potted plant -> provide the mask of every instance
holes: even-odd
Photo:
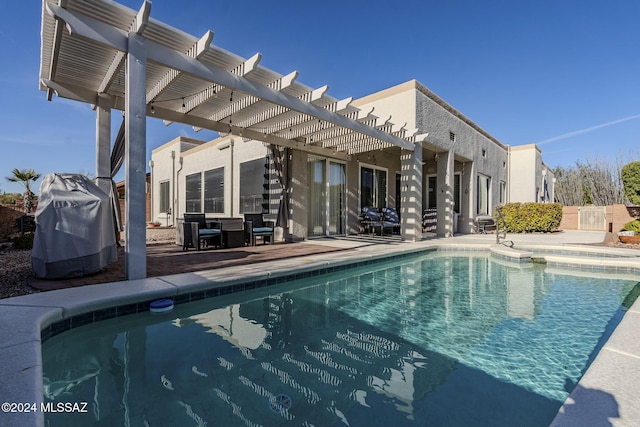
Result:
[[[625,243],[633,243],[635,244],[640,243],[640,219],[636,219],[636,220],[626,223],[623,228],[623,231],[619,232],[618,235],[620,242]]]

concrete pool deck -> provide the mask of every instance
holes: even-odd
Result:
[[[44,331],[55,334],[49,325],[81,324],[90,322],[102,315],[135,312],[143,303],[160,298],[201,298],[209,295],[211,290],[244,291],[246,282],[256,284],[297,273],[326,270],[349,264],[398,254],[418,252],[430,248],[449,250],[488,250],[499,256],[520,260],[531,256],[532,250],[544,247],[568,252],[551,255],[569,264],[582,263],[603,272],[618,271],[628,277],[640,277],[640,251],[591,246],[604,241],[605,232],[567,232],[548,235],[508,235],[507,240],[513,242],[514,248],[495,244],[495,235],[468,235],[445,239],[429,239],[415,243],[407,243],[396,240],[345,238],[311,240],[302,244],[320,248],[306,255],[271,260],[267,263],[246,264],[131,281],[124,281],[72,288],[0,300],[0,401],[21,404],[42,402],[41,342]],[[598,426],[603,425],[626,426],[637,425],[640,413],[636,400],[640,393],[640,341],[636,339],[640,324],[640,302],[636,301],[615,330],[560,411],[552,426]],[[44,425],[43,416],[39,410],[31,413],[0,412],[0,425]],[[604,251],[628,258],[596,258],[596,253]],[[321,251],[322,246],[345,250]],[[587,253],[581,257],[574,255],[577,249]]]

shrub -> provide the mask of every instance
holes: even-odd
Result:
[[[623,182],[625,193],[630,202],[635,205],[640,205],[640,160],[626,164],[621,171],[621,178]]]
[[[506,223],[507,232],[525,233],[530,232],[549,232],[558,230],[559,225],[562,218],[562,206],[558,203],[509,203],[503,206],[501,210]],[[496,210],[494,214],[499,230],[503,229],[503,224]]]
[[[628,231],[634,231],[636,235],[640,235],[640,219],[636,219],[636,220],[629,222],[624,225],[623,230]]]
[[[26,233],[23,235],[18,237],[12,238],[12,242],[15,249],[24,250],[31,250],[33,247],[34,233]]]

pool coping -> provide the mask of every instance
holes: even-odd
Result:
[[[59,290],[0,300],[0,382],[3,386],[0,392],[0,402],[35,403],[38,407],[42,401],[42,368],[41,345],[49,337],[69,328],[100,320],[147,310],[150,301],[163,298],[173,298],[178,302],[186,302],[275,284],[286,280],[323,274],[432,250],[447,252],[487,251],[495,258],[517,263],[529,263],[536,248],[557,248],[562,251],[584,250],[583,246],[567,245],[521,245],[516,248],[488,243],[454,243],[445,241],[439,242],[402,243],[394,246],[378,245],[358,249],[349,253],[312,255],[269,262],[267,270],[263,264],[237,266],[204,271]],[[583,377],[554,420],[553,426],[573,426],[584,425],[584,419],[593,420],[593,410],[602,407],[602,397],[586,391],[597,389],[614,398],[617,403],[617,412],[620,416],[615,425],[625,426],[629,421],[640,419],[640,409],[635,409],[634,397],[640,394],[640,345],[631,340],[640,325],[640,299],[631,307]],[[631,259],[605,258],[598,260],[598,267],[609,276],[607,269],[623,268],[624,273],[640,273],[640,257],[634,254]],[[44,415],[39,411],[28,413],[0,413],[1,424],[44,426]],[[585,267],[584,258],[567,255],[545,255],[548,264],[554,266],[580,268]],[[620,363],[634,367],[630,372],[638,372],[637,378],[631,375],[620,375]],[[592,268],[595,262],[593,258],[587,258],[586,267]],[[607,249],[589,250],[583,252],[593,254]],[[610,406],[602,409],[612,412]],[[631,256],[632,252],[620,252]]]

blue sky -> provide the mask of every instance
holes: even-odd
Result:
[[[247,58],[259,51],[263,56],[262,65],[282,74],[298,69],[300,82],[315,88],[328,84],[330,96],[357,98],[415,78],[506,145],[538,143],[548,166],[568,166],[586,158],[640,160],[640,3],[635,0],[600,1],[588,0],[493,1],[459,0],[386,2],[345,0],[317,2],[282,1],[153,0],[151,16],[197,37],[212,29],[215,34],[213,44]],[[95,172],[95,114],[87,105],[55,98],[47,103],[45,93],[38,90],[41,1],[12,2],[1,0],[5,17],[0,25],[1,54],[0,79],[0,149],[0,192],[23,192],[23,187],[5,180],[13,168],[32,168],[43,174],[54,172]],[[148,121],[148,151],[179,135],[208,140],[216,135],[211,132],[194,132],[190,127],[179,125],[166,126],[151,117]],[[119,2],[137,11],[143,0],[123,0]],[[119,114],[114,114],[114,132],[119,124]]]

